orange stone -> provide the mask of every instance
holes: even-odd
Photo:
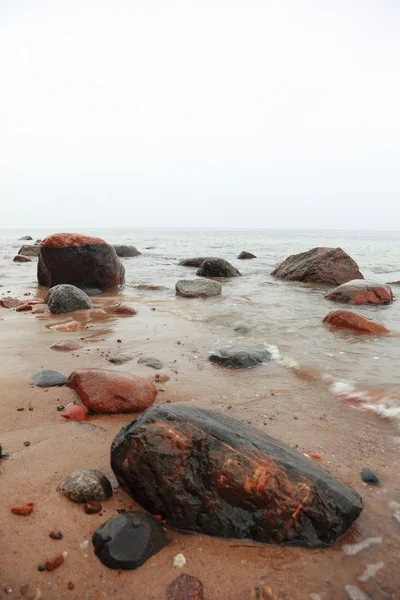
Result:
[[[18,505],[12,508],[11,511],[14,514],[23,516],[27,516],[31,514],[33,510],[34,504],[32,503],[27,503],[29,504],[22,505]]]
[[[55,330],[61,332],[71,332],[81,330],[83,326],[80,322],[76,321],[69,321],[69,322],[57,324],[50,327],[50,329]]]
[[[32,306],[29,304],[22,304],[16,307],[16,312],[32,311]]]
[[[44,563],[44,565],[47,571],[52,571],[59,567],[64,561],[64,558],[62,554],[60,554],[48,560]]]
[[[361,315],[347,310],[338,310],[330,313],[323,319],[323,323],[330,326],[343,329],[348,329],[360,332],[381,335],[386,335],[390,333],[388,329],[374,322],[367,319]]]
[[[123,302],[113,309],[112,311],[114,314],[123,315],[135,315],[138,313],[135,309],[131,304]]]
[[[71,405],[66,407],[64,411],[61,412],[61,416],[68,420],[75,421],[84,421],[88,419],[88,414],[84,407],[80,405]]]
[[[81,247],[87,245],[93,244],[104,245],[108,245],[103,239],[95,237],[87,236],[79,234],[65,233],[60,233],[58,234],[54,234],[45,238],[40,245],[43,249],[43,247],[54,247],[58,248],[73,247]]]
[[[83,345],[78,342],[76,342],[72,340],[67,340],[69,341],[61,341],[51,346],[50,349],[58,351],[69,352],[79,350],[83,348]]]

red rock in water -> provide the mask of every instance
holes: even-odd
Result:
[[[42,314],[46,312],[46,308],[36,307],[38,308],[32,308],[32,314]]]
[[[28,304],[22,304],[18,306],[17,305],[16,312],[32,311],[32,305]]]
[[[390,304],[393,300],[393,294],[390,286],[376,282],[356,279],[341,285],[336,288],[325,297],[327,299],[335,302],[339,302],[353,305],[370,304]]]
[[[88,419],[88,414],[84,407],[79,405],[71,405],[64,408],[66,409],[61,412],[61,416],[69,420],[74,421],[84,421]]]
[[[13,262],[17,262],[21,263],[32,262],[32,259],[26,256],[21,255],[17,255],[13,258]]]
[[[291,281],[298,281],[310,283],[321,283],[338,285],[354,279],[363,279],[363,276],[360,272],[357,263],[345,252],[340,248],[334,248],[318,247],[303,253],[290,256],[272,272],[273,276]]]
[[[33,306],[40,304],[44,304],[44,301],[40,299],[35,299],[28,301],[27,304]],[[28,294],[23,294],[26,295]]]
[[[146,379],[129,374],[112,370],[90,368],[75,370],[67,380],[66,386],[75,390],[88,410],[93,413],[113,413],[142,411],[151,406],[154,402],[157,395],[157,388],[151,382]]]
[[[124,315],[135,315],[138,313],[137,312],[131,304],[123,302],[113,309],[112,310],[113,314]]]
[[[14,514],[23,516],[27,516],[31,514],[33,510],[34,504],[32,503],[27,503],[29,504],[22,505],[18,505],[12,508],[11,511]]]
[[[390,333],[390,331],[384,327],[367,319],[361,315],[358,314],[351,311],[344,310],[332,311],[324,318],[322,322],[327,325],[337,328],[345,329],[349,329],[364,333],[369,333],[373,334],[386,335]]]
[[[204,590],[202,582],[198,579],[189,575],[183,574],[177,578],[170,584],[168,586],[166,592],[167,600],[204,600]]]
[[[64,561],[64,558],[62,554],[60,554],[48,560],[44,563],[44,565],[47,571],[52,571],[59,567]]]
[[[82,329],[82,323],[81,323],[77,321],[69,321],[69,322],[57,324],[53,326],[50,327],[50,329],[55,330],[61,332],[70,332],[77,331]]]
[[[58,351],[69,352],[79,350],[83,348],[84,346],[78,342],[76,342],[72,340],[67,340],[69,341],[61,341],[51,346],[50,349]]]
[[[125,270],[116,253],[114,248],[101,239],[77,234],[63,233],[49,236],[41,243],[38,265],[38,281],[40,285],[50,288],[60,284],[70,284],[80,287],[94,287],[102,291],[123,285]]]
[[[5,297],[0,300],[0,306],[4,307],[5,308],[15,308],[23,304],[25,304],[19,300],[15,298],[9,297]]]

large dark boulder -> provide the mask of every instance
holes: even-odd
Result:
[[[357,263],[345,252],[340,248],[332,248],[318,247],[305,252],[290,256],[273,271],[272,275],[281,279],[311,283],[321,283],[333,285],[338,285],[353,279],[363,279],[363,275],[360,272]]]
[[[210,355],[208,359],[211,362],[219,364],[229,368],[234,368],[238,369],[243,368],[249,368],[254,367],[270,359],[271,355],[269,351],[265,349],[255,348],[230,347],[221,349]]]
[[[238,256],[237,258],[242,260],[258,258],[253,254],[251,253],[246,251],[242,251]]]
[[[241,274],[238,269],[237,269],[227,261],[223,259],[219,258],[212,258],[204,261],[196,273],[199,276],[206,277],[229,278],[234,277],[241,276]]]
[[[113,441],[111,449],[111,466],[119,482],[136,502],[152,513],[161,515],[169,525],[178,529],[228,538],[247,538],[258,542],[280,544],[294,544],[312,547],[328,546],[337,542],[349,529],[362,510],[362,499],[356,492],[337,481],[320,465],[249,425],[226,416],[183,405],[171,407],[158,406],[149,409],[140,417],[124,426]]]
[[[374,282],[363,280],[353,280],[347,283],[340,285],[327,295],[325,298],[332,301],[353,305],[370,304],[389,304],[393,302],[393,295],[391,287],[389,285],[378,282]]]
[[[81,287],[97,288],[102,291],[123,285],[125,270],[116,253],[114,248],[101,239],[75,234],[55,234],[46,238],[41,244],[38,265],[38,281],[40,286],[49,287],[66,283]]]
[[[215,257],[193,257],[195,258],[184,259],[179,262],[179,265],[183,266],[199,268],[204,261],[213,259]]]
[[[39,256],[40,252],[40,246],[38,245],[23,245],[20,249],[18,253],[19,255],[31,257],[35,257]]]
[[[48,306],[52,314],[59,314],[68,313],[77,310],[89,309],[93,307],[93,303],[87,294],[80,289],[70,284],[60,284],[50,289],[45,298],[45,302]]]
[[[221,294],[222,288],[218,282],[206,279],[196,279],[194,280],[181,280],[177,282],[175,287],[176,291],[176,295],[187,298],[208,297],[216,296]]]
[[[141,253],[141,252],[136,249],[136,247],[129,245],[115,245],[113,246],[116,252],[118,257],[134,257],[142,254]]]

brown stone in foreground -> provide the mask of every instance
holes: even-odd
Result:
[[[79,350],[83,348],[84,346],[78,342],[72,340],[68,340],[66,341],[61,341],[51,346],[50,349],[58,351],[69,352]]]
[[[327,299],[335,302],[339,302],[353,305],[370,304],[389,304],[393,302],[393,293],[389,285],[363,280],[353,280],[336,288],[325,297]]]
[[[111,466],[120,484],[137,503],[153,514],[159,515],[171,526],[177,529],[227,538],[249,539],[265,543],[300,545],[311,547],[320,547],[332,545],[345,535],[362,510],[362,499],[355,491],[336,480],[320,465],[253,427],[227,416],[183,405],[151,407],[140,417],[123,427],[111,445]]]
[[[13,258],[13,262],[17,262],[21,263],[32,262],[32,259],[26,256],[22,255],[17,255]]]
[[[374,322],[369,320],[362,316],[351,311],[344,310],[332,311],[324,318],[322,322],[327,325],[337,328],[354,330],[362,333],[366,333],[382,335],[386,335],[390,333],[390,331],[384,327]]]
[[[20,304],[20,305],[16,307],[16,312],[20,312],[31,311],[32,309],[32,305],[27,303],[25,304]]]
[[[44,563],[46,570],[50,572],[54,570],[60,566],[64,561],[64,558],[62,554],[60,554],[48,560]]]
[[[128,303],[124,302],[112,309],[112,313],[119,315],[127,315],[129,316],[138,314],[133,305],[132,305]]]
[[[278,278],[293,281],[297,281],[309,283],[322,283],[332,285],[339,285],[354,279],[364,279],[356,262],[345,252],[340,248],[334,248],[318,247],[305,252],[290,256],[273,271],[272,275]]]
[[[38,281],[41,286],[50,288],[60,284],[71,284],[77,287],[96,288],[102,291],[114,288],[123,284],[124,280],[125,269],[118,257],[114,248],[101,239],[77,234],[62,233],[49,236],[41,243],[38,265]]]
[[[198,579],[189,575],[183,574],[177,578],[167,587],[166,592],[167,600],[204,600],[204,590],[202,582]]]
[[[5,308],[15,308],[19,306],[25,304],[19,300],[15,298],[10,297],[6,297],[1,299],[0,300],[0,306],[4,307]]]
[[[80,405],[75,405],[73,404],[68,406],[61,412],[61,416],[66,419],[72,421],[84,421],[88,419],[88,415],[86,409]]]
[[[157,388],[148,380],[131,374],[104,369],[89,368],[74,371],[67,380],[66,386],[75,390],[88,410],[93,413],[110,413],[137,412],[145,410],[153,404],[157,395]]]
[[[84,509],[85,513],[91,515],[100,513],[102,509],[102,505],[100,502],[96,501],[89,501],[91,502],[87,502],[84,506]]]

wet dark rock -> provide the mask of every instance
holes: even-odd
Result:
[[[93,308],[93,304],[89,296],[80,289],[70,284],[60,284],[50,289],[45,298],[45,302],[48,306],[52,314],[60,314],[72,312],[77,310],[81,310]]]
[[[251,253],[246,251],[242,251],[237,258],[243,260],[247,259],[251,259],[258,258],[253,254]]]
[[[46,569],[44,565],[43,564],[39,564],[37,568],[39,572],[44,572]]]
[[[218,282],[205,279],[196,279],[194,280],[181,280],[177,282],[175,287],[177,295],[188,298],[205,297],[209,297],[216,296],[221,294],[222,288]]]
[[[84,506],[84,510],[86,514],[97,514],[101,512],[102,508],[102,506],[100,502],[96,501],[90,501],[92,502],[87,502]]]
[[[392,290],[389,285],[383,284],[379,282],[374,282],[361,279],[363,280],[352,280],[337,287],[325,297],[328,300],[353,305],[369,304],[384,305],[389,304],[393,302],[393,295]]]
[[[138,364],[143,364],[149,367],[151,367],[158,370],[163,369],[164,365],[161,360],[158,359],[154,357],[142,357],[138,360]]]
[[[120,514],[106,522],[93,534],[92,541],[96,555],[105,566],[115,569],[133,570],[139,567],[168,544],[161,523],[153,517],[141,511],[131,511]]]
[[[183,574],[177,578],[167,587],[166,592],[167,600],[204,600],[204,588],[202,582],[198,579],[189,575]]]
[[[196,257],[194,258],[184,259],[179,262],[179,265],[189,267],[194,267],[199,268],[202,264],[205,261],[214,259],[214,257]]]
[[[178,529],[227,538],[246,538],[265,543],[302,545],[309,547],[322,547],[334,544],[347,532],[362,510],[362,499],[356,492],[334,479],[320,465],[257,429],[227,416],[183,405],[152,407],[140,417],[123,427],[114,440],[111,449],[111,466],[121,486],[144,508],[154,514],[161,515],[169,525]]]
[[[58,386],[62,386],[66,384],[68,378],[64,375],[58,372],[51,370],[41,370],[35,374],[32,378],[36,386],[44,388]]]
[[[197,272],[196,271],[197,276],[206,277],[229,278],[234,277],[241,276],[241,274],[238,269],[237,269],[227,261],[223,259],[219,258],[213,258],[207,260],[203,262]]]
[[[119,258],[120,257],[134,257],[142,254],[141,253],[141,252],[137,250],[137,248],[133,246],[129,245],[114,245],[114,248]]]
[[[72,501],[79,503],[86,503],[92,501],[102,501],[111,497],[113,493],[111,484],[107,477],[99,471],[95,470],[86,469],[73,472],[58,486],[58,491]]]
[[[354,279],[363,279],[363,276],[360,272],[357,263],[345,252],[340,248],[335,248],[317,247],[305,252],[290,256],[273,271],[272,275],[281,279],[311,283],[321,283],[333,285],[339,285]]]
[[[49,533],[49,537],[55,540],[59,540],[63,539],[63,534],[59,531],[52,531]]]
[[[18,253],[20,255],[31,257],[38,257],[40,252],[40,246],[38,245],[23,245],[20,249]]]
[[[21,255],[16,255],[13,260],[13,262],[24,263],[28,262],[32,262],[32,260],[30,257]]]
[[[18,239],[21,241],[30,241],[34,239],[31,236],[27,235],[25,236],[24,236]]]
[[[213,363],[217,363],[226,367],[239,369],[242,368],[248,368],[256,366],[271,359],[271,354],[267,349],[254,348],[230,347],[226,348],[220,349],[215,353],[209,356],[208,360]]]
[[[108,358],[108,361],[114,364],[120,365],[130,361],[135,357],[131,354],[125,353],[119,353],[115,355]]]
[[[78,286],[80,287],[78,288],[88,296],[91,297],[97,296],[102,294],[102,292],[100,289],[93,287]]]
[[[54,570],[60,566],[64,562],[64,558],[62,554],[60,554],[46,561],[44,565],[46,570],[50,572]]]
[[[370,469],[366,467],[365,467],[360,470],[361,481],[370,485],[381,487],[381,483],[378,477],[375,472]]]

